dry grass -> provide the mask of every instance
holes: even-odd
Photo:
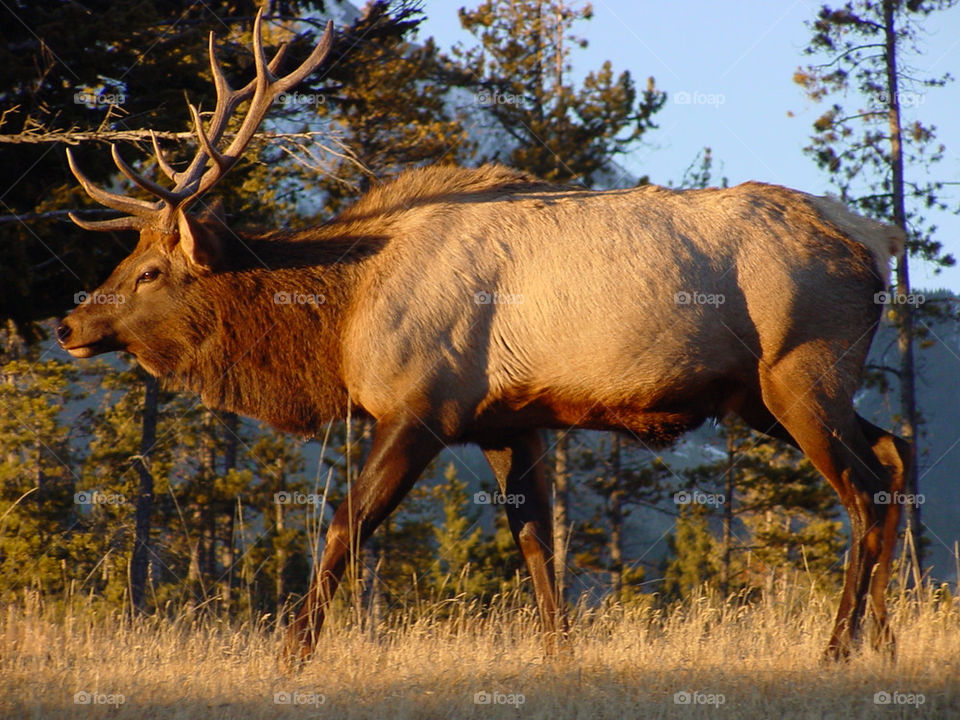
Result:
[[[559,658],[544,659],[530,611],[503,606],[480,619],[468,604],[454,604],[448,617],[439,620],[436,608],[373,635],[341,624],[327,631],[317,657],[297,674],[281,672],[276,663],[279,639],[274,631],[252,627],[231,628],[214,622],[85,620],[77,610],[58,620],[38,608],[9,608],[0,623],[0,717],[7,718],[339,718],[627,718],[686,718],[724,715],[739,718],[791,718],[960,717],[960,605],[946,594],[927,589],[918,601],[900,596],[892,601],[893,623],[899,640],[896,662],[867,649],[845,664],[821,666],[819,658],[830,628],[834,600],[795,590],[781,591],[775,599],[743,607],[704,597],[675,612],[617,608],[576,612],[570,647]],[[83,691],[101,694],[100,701],[123,700],[122,705],[75,704],[74,694]],[[720,706],[676,703],[676,693],[697,693],[694,701],[724,700]],[[500,693],[489,697],[523,704],[476,704],[476,693]],[[902,693],[889,706],[874,703],[877,692]],[[275,698],[295,698],[297,704],[277,704]],[[923,704],[907,704],[919,694]]]

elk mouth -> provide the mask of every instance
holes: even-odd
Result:
[[[115,339],[109,337],[100,337],[91,341],[84,342],[84,338],[80,337],[66,324],[62,323],[56,330],[58,344],[73,357],[81,359],[93,357],[93,356],[123,348]]]
[[[55,330],[56,339],[61,348],[68,352],[72,357],[82,359],[111,351],[123,349],[122,345],[117,341],[112,332],[106,334],[96,333],[97,337],[92,340],[86,339],[95,334],[89,331],[85,333],[81,327],[73,327],[77,323],[72,323],[66,318]]]
[[[72,357],[80,359],[88,358],[114,350],[119,348],[113,347],[103,341],[96,341],[87,344],[77,345],[71,347],[63,346],[63,349],[69,353]]]

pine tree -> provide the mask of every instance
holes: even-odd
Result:
[[[90,520],[91,503],[86,495],[77,496],[79,479],[75,469],[78,459],[72,441],[78,439],[74,429],[83,429],[83,423],[74,426],[67,423],[63,414],[63,402],[71,396],[70,385],[79,375],[75,366],[53,359],[44,359],[36,348],[27,348],[9,325],[4,339],[5,350],[0,356],[0,468],[0,572],[0,598],[9,603],[27,586],[51,596],[62,595],[96,567],[101,547],[89,542],[90,538],[84,531]]]
[[[243,574],[247,585],[252,588],[256,599],[255,609],[281,617],[293,594],[300,595],[306,591],[306,579],[309,574],[309,559],[307,555],[309,527],[321,520],[321,498],[303,477],[304,463],[299,441],[269,430],[262,430],[248,451],[246,461],[242,466],[247,479],[245,496],[249,498],[249,526],[253,520],[263,524],[263,534],[246,540],[257,544],[258,552],[244,558]]]
[[[504,150],[494,152],[494,157],[543,178],[558,182],[577,181],[589,187],[593,185],[615,156],[630,149],[654,125],[652,119],[665,103],[665,94],[657,90],[653,78],[649,78],[645,89],[638,93],[629,71],[615,75],[610,62],[587,74],[580,89],[572,86],[568,80],[570,46],[586,46],[586,41],[570,34],[573,24],[593,16],[589,4],[576,9],[558,0],[488,0],[473,10],[460,9],[460,23],[480,41],[480,47],[458,51],[458,58],[472,79],[478,105],[493,119],[496,130],[505,136]]]
[[[691,506],[695,506],[696,520],[708,532],[712,532],[709,522],[720,525],[720,538],[713,540],[715,576],[706,578],[725,595],[743,588],[771,588],[775,580],[791,573],[809,573],[820,584],[831,586],[838,580],[844,541],[837,497],[829,484],[801,453],[791,446],[752,431],[739,420],[730,416],[719,427],[726,453],[718,460],[682,470],[686,485],[673,496],[679,507],[676,552],[698,552],[697,546],[687,547],[690,536],[680,537],[680,520],[691,521]],[[688,567],[691,561],[680,557],[679,566]]]
[[[486,586],[481,575],[480,552],[484,537],[483,529],[479,524],[479,512],[467,491],[467,483],[458,478],[455,465],[451,461],[444,471],[444,482],[433,487],[433,496],[440,505],[443,515],[443,521],[434,526],[434,537],[436,544],[437,560],[434,564],[432,573],[434,588],[448,595],[463,592],[470,596],[481,595]]]
[[[337,65],[338,77],[325,80],[316,108],[318,115],[331,123],[332,131],[339,132],[349,158],[346,162],[330,157],[330,174],[326,177],[307,171],[297,192],[314,187],[328,198],[323,213],[330,213],[355,198],[357,194],[410,166],[442,162],[451,163],[466,159],[473,147],[459,118],[452,115],[448,108],[451,72],[431,37],[416,44],[409,39],[423,19],[422,11],[413,3],[374,2],[367,5],[363,16],[345,34],[344,43],[352,48]]]
[[[955,5],[954,1],[851,0],[836,8],[824,5],[810,24],[812,35],[806,54],[826,58],[826,62],[798,69],[794,79],[814,101],[835,101],[815,122],[812,143],[805,149],[840,191],[841,198],[871,216],[895,224],[908,233],[907,251],[897,259],[895,299],[888,314],[898,331],[898,366],[895,372],[899,385],[900,435],[916,444],[921,417],[917,407],[915,383],[914,339],[922,328],[917,314],[930,310],[912,302],[909,266],[911,256],[943,267],[955,263],[933,236],[935,229],[921,214],[931,207],[947,209],[942,197],[943,182],[931,176],[932,167],[944,157],[945,147],[936,140],[935,128],[918,119],[908,120],[928,89],[942,86],[951,78],[947,75],[917,79],[905,66],[910,54],[918,52],[926,19]],[[922,550],[920,506],[911,501],[904,507],[907,529],[917,550]],[[916,451],[908,472],[907,494],[919,493]],[[852,95],[857,106],[852,107],[846,99]]]
[[[708,520],[708,513],[704,505],[690,504],[683,507],[678,514],[675,531],[667,538],[668,553],[663,562],[663,570],[662,597],[666,600],[676,600],[687,597],[690,593],[705,584],[716,586],[719,576],[717,543],[710,530]]]
[[[154,476],[170,470],[170,454],[164,451],[144,453],[144,409],[150,406],[144,402],[146,392],[145,373],[128,361],[110,364],[98,361],[87,371],[96,386],[91,388],[90,399],[98,398],[98,408],[86,414],[86,422],[90,430],[89,451],[82,466],[82,487],[87,492],[110,493],[122,502],[96,505],[98,524],[95,530],[99,538],[117,538],[111,549],[111,575],[114,580],[112,590],[101,588],[106,599],[115,602],[129,590],[128,609],[147,610],[146,594],[152,543],[150,528],[153,523],[153,494]],[[158,409],[160,398],[158,393],[153,399]],[[154,418],[153,436],[156,440],[156,427]],[[149,491],[149,496],[144,498],[143,491]]]
[[[578,541],[589,547],[591,538],[604,537],[603,545],[590,552],[581,550],[577,556],[578,564],[604,571],[609,579],[609,591],[612,599],[619,602],[638,594],[638,587],[645,577],[642,568],[631,564],[626,556],[627,520],[633,508],[639,505],[655,506],[665,494],[665,484],[670,472],[661,459],[633,448],[618,434],[610,432],[595,448],[587,447],[579,454],[578,465],[587,478],[587,486],[600,498],[602,505],[592,524],[582,524],[576,535]]]

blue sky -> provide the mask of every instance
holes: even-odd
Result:
[[[801,151],[808,141],[812,122],[825,108],[809,101],[791,79],[795,70],[809,60],[802,54],[811,34],[804,22],[814,18],[821,3],[801,0],[795,2],[690,0],[675,2],[645,2],[641,0],[594,0],[594,19],[574,27],[574,33],[589,40],[589,47],[572,55],[573,75],[580,77],[609,59],[616,71],[629,70],[640,87],[651,74],[670,99],[655,120],[660,127],[619,162],[636,175],[647,174],[658,184],[676,183],[704,145],[713,148],[716,180],[725,175],[732,184],[753,180],[775,183],[818,194],[830,191],[825,174]],[[939,179],[960,180],[960,84],[952,83],[943,88],[922,90],[915,107],[905,110],[937,128],[937,138],[947,146],[946,158],[933,171]],[[935,15],[936,21],[927,23],[921,55],[909,58],[917,78],[951,71],[960,77],[960,7]],[[460,41],[472,46],[472,37],[460,28],[456,11],[464,2],[425,0],[426,21],[421,27],[421,38],[432,35],[443,50]],[[937,276],[915,261],[912,274],[917,287],[947,287],[960,293],[960,268],[949,269]],[[954,256],[960,256],[960,217],[944,213],[936,216],[937,238]],[[960,206],[960,186],[951,189],[951,207]]]

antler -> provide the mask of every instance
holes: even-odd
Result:
[[[322,37],[308,58],[292,73],[278,79],[274,74],[285,55],[287,46],[283,45],[269,63],[264,53],[261,33],[262,7],[254,20],[253,43],[256,77],[241,89],[233,90],[224,75],[217,58],[213,32],[209,39],[209,58],[217,94],[217,104],[208,129],[204,130],[199,111],[192,103],[188,105],[194,124],[200,147],[187,169],[182,172],[176,171],[165,158],[153,133],[151,137],[158,166],[175,184],[174,189],[168,189],[134,171],[121,157],[115,145],[111,145],[112,157],[118,169],[135,184],[158,198],[155,203],[110,192],[96,186],[80,170],[69,148],[65,151],[70,169],[89,196],[107,207],[130,215],[103,221],[86,221],[69,212],[70,219],[84,229],[97,230],[142,229],[149,226],[169,231],[176,227],[176,215],[209,190],[230,170],[243,154],[276,97],[299,83],[323,62],[332,46],[333,22],[329,21]],[[250,105],[238,131],[229,146],[222,153],[216,149],[226,129],[229,119],[240,104],[252,97]],[[214,163],[208,168],[208,160]]]

